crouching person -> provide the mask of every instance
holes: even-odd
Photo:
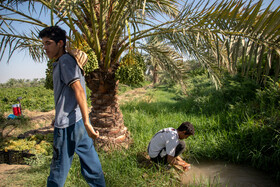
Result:
[[[182,167],[184,171],[186,171],[190,168],[190,164],[189,164],[182,159],[179,155],[185,150],[185,143],[182,139],[187,139],[189,136],[194,135],[194,129],[193,125],[189,122],[183,122],[177,129],[173,128],[166,128],[159,131],[154,135],[149,144],[148,148],[148,152],[149,156],[153,162],[166,164],[170,163],[169,164],[178,168],[177,166]]]

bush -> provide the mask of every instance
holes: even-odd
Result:
[[[280,104],[280,88],[279,83],[276,82],[269,78],[265,88],[257,90],[256,95],[257,100],[254,104],[258,113],[255,114],[260,118],[264,119],[265,123],[274,128],[279,129],[280,127],[280,110],[279,112]]]

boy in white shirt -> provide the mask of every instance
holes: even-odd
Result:
[[[194,129],[193,125],[189,122],[183,122],[177,129],[173,128],[166,128],[159,131],[155,134],[149,144],[148,149],[148,153],[152,161],[158,163],[162,163],[166,164],[168,163],[174,166],[182,166],[184,171],[186,171],[189,169],[190,165],[178,156],[185,150],[185,143],[182,139],[187,139],[189,136],[194,135]]]

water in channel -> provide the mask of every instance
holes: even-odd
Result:
[[[218,186],[239,187],[279,187],[280,185],[275,183],[272,179],[267,176],[266,173],[262,172],[250,167],[231,164],[227,164],[226,162],[218,162],[208,161],[206,162],[201,162],[198,164],[192,164],[191,169],[187,172],[182,175],[182,182],[183,186],[188,186],[189,184],[193,185],[202,186]]]

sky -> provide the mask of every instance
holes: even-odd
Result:
[[[25,51],[16,51],[8,63],[7,62],[7,54],[5,54],[3,58],[0,62],[0,83],[4,83],[8,81],[8,80],[12,78],[17,79],[29,79],[33,80],[35,78],[45,78],[45,72],[47,68],[47,61],[39,62],[34,62],[31,57],[30,57],[28,52],[27,50]],[[280,5],[280,0],[275,0],[274,4],[272,5],[275,7]],[[264,6],[267,6],[271,1],[272,0],[264,0]],[[45,17],[41,19],[50,19]]]
[[[4,83],[8,81],[8,80],[12,78],[19,79],[29,79],[33,80],[35,78],[45,78],[45,72],[47,68],[47,62],[34,62],[31,58],[27,52],[21,51],[23,52],[18,53],[14,53],[16,54],[10,59],[9,63],[7,63],[7,58],[3,58],[0,63],[0,83]]]

